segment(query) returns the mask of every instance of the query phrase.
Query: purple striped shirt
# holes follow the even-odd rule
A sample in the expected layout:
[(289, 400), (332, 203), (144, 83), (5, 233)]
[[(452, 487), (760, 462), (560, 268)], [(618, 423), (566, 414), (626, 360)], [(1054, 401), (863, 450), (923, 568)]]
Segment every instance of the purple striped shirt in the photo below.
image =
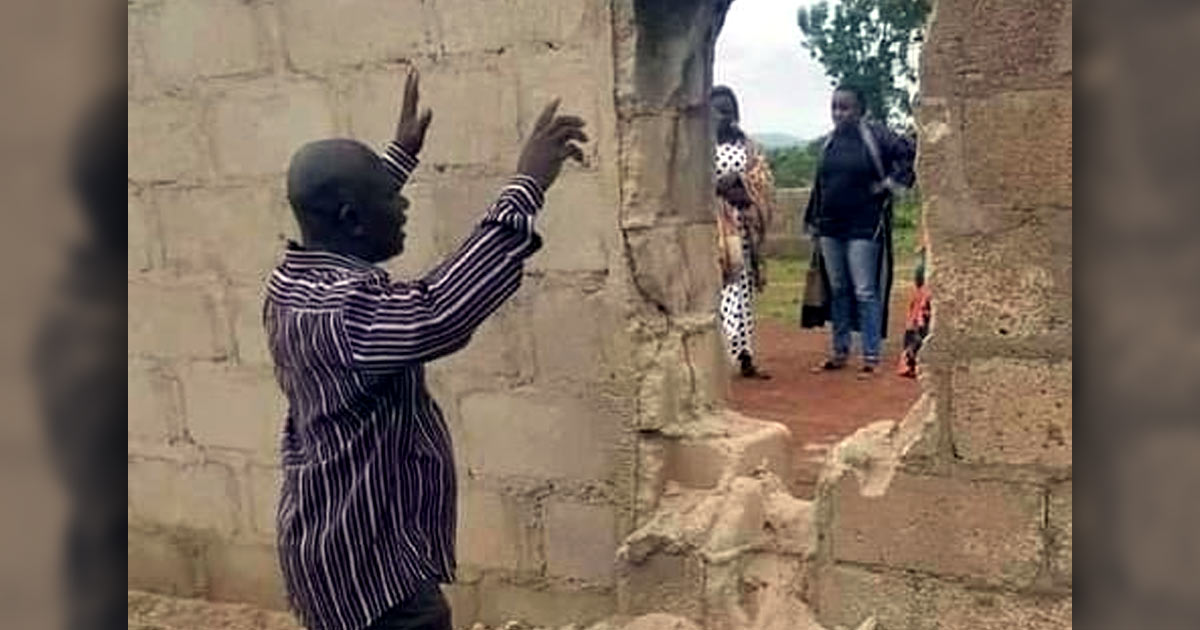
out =
[[(533, 229), (533, 217), (543, 202), (543, 191), (531, 177), (514, 176), (460, 249), (420, 280), (394, 282), (383, 269), (353, 257), (291, 246), (269, 280), (263, 316), (278, 381), (290, 404), (280, 444), (283, 482), (277, 515), (278, 545), (282, 572), (291, 603), (304, 624), (313, 630), (355, 630), (363, 628), (430, 581), (451, 582), (455, 573), (456, 483), (451, 440), (440, 410), (425, 388), (423, 364), (464, 347), (480, 323), (518, 289), (524, 262), (542, 243)], [(403, 184), (418, 162), (393, 143), (382, 154), (386, 168)]]

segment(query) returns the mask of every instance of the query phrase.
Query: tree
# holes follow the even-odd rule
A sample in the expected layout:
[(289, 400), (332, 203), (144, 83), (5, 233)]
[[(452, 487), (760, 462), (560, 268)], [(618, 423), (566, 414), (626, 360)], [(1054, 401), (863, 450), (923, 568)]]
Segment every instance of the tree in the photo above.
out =
[(801, 188), (811, 186), (815, 176), (816, 165), (823, 140), (819, 139), (802, 145), (768, 150), (768, 161), (774, 176), (776, 186), (780, 188)]
[(850, 82), (862, 87), (867, 101), (864, 105), (869, 115), (882, 121), (903, 122), (910, 120), (912, 104), (910, 90), (917, 82), (916, 70), (909, 56), (922, 39), (924, 25), (931, 6), (931, 0), (842, 0), (831, 10), (827, 0), (822, 0), (808, 9), (801, 7), (798, 12), (798, 24), (805, 39), (803, 44), (813, 58), (822, 64), (833, 83)]

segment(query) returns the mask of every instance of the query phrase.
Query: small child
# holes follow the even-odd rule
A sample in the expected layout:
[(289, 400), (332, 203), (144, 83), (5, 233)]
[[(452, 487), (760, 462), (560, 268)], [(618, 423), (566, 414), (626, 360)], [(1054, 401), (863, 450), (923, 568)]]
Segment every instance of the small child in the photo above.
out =
[(929, 332), (929, 327), (931, 316), (931, 292), (925, 284), (925, 250), (922, 248), (919, 261), (914, 273), (914, 285), (909, 302), (904, 339), (904, 346), (897, 369), (898, 374), (905, 377), (915, 378), (917, 374), (917, 354)]

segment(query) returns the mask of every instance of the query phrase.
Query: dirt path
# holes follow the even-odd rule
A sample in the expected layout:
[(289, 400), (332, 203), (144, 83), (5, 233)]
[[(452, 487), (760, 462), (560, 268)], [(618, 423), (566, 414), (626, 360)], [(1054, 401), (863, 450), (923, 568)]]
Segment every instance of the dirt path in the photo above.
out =
[(898, 377), (894, 371), (902, 338), (905, 291), (899, 287), (893, 293), (889, 332), (885, 345), (883, 369), (869, 381), (857, 381), (853, 369), (814, 375), (809, 369), (826, 357), (829, 340), (829, 329), (802, 330), (793, 322), (765, 319), (758, 321), (756, 347), (761, 367), (773, 377), (769, 381), (735, 378), (730, 393), (730, 407), (751, 416), (781, 422), (791, 429), (795, 446), (793, 478), (788, 482), (798, 496), (811, 497), (825, 449), (863, 426), (881, 419), (900, 419), (920, 395), (916, 380)]

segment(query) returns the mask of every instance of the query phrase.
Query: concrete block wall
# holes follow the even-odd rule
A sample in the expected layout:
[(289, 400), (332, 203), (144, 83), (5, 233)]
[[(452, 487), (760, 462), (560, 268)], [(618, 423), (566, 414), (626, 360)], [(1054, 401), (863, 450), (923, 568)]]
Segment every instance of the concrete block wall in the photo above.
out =
[(1055, 629), (1071, 627), (1072, 332), (1071, 167), (1071, 6), (1070, 0), (1001, 2), (938, 1), (935, 6), (922, 58), (918, 172), (931, 245), (930, 282), (934, 296), (933, 333), (922, 360), (929, 368), (921, 381), (934, 413), (917, 447), (904, 454), (885, 489), (866, 492), (852, 476), (831, 476), (821, 489), (817, 507), (822, 546), (812, 576), (810, 597), (824, 625), (854, 627), (873, 614), (883, 630), (1010, 628)]
[[(546, 246), (532, 261), (522, 290), (483, 326), (467, 349), (429, 367), (429, 383), (445, 412), (454, 439), (460, 483), (460, 582), (449, 590), (458, 620), (497, 624), (515, 617), (543, 624), (586, 622), (615, 611), (615, 547), (636, 523), (637, 429), (687, 421), (714, 404), (720, 368), (711, 311), (717, 284), (708, 201), (705, 90), (711, 58), (659, 69), (640, 89), (660, 80), (688, 86), (686, 104), (631, 106), (632, 78), (620, 57), (635, 20), (631, 4), (573, 0), (132, 0), (128, 6), (130, 62), (129, 578), (131, 588), (284, 607), (273, 543), (278, 480), (276, 442), (286, 407), (273, 378), (260, 320), (263, 282), (295, 228), (286, 202), (283, 177), (288, 158), (304, 141), (346, 135), (379, 146), (391, 135), (406, 69), (420, 68), (423, 99), (435, 112), (421, 167), (405, 192), (411, 199), (407, 251), (391, 268), (400, 276), (420, 273), (464, 238), (514, 167), (524, 133), (549, 97), (563, 96), (562, 110), (588, 119), (587, 165), (566, 167), (539, 222)], [(663, 145), (677, 148), (675, 169), (656, 171)], [(704, 15), (696, 15), (697, 37), (709, 37)]]
[(776, 211), (772, 221), (768, 228), (764, 248), (767, 255), (805, 258), (811, 254), (811, 239), (803, 235), (801, 224), (810, 193), (810, 188), (778, 188), (775, 195)]

